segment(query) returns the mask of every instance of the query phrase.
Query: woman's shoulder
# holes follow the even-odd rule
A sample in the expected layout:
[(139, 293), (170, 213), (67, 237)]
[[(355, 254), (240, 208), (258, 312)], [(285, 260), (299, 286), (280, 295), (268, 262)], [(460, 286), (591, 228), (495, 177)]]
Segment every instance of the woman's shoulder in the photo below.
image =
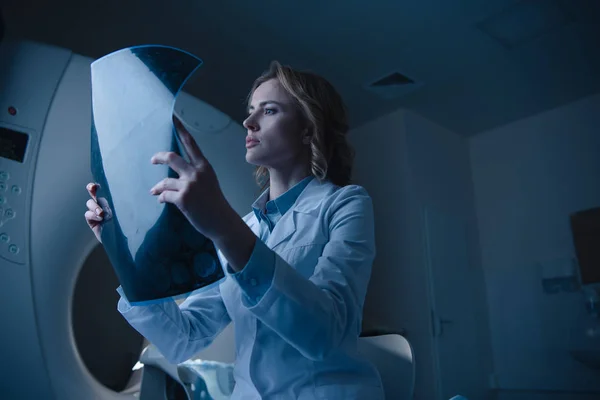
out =
[(326, 197), (331, 197), (332, 199), (337, 201), (345, 199), (354, 198), (371, 198), (367, 190), (364, 186), (357, 184), (350, 184), (342, 186), (336, 185), (328, 181), (327, 182), (329, 189)]
[(372, 199), (365, 187), (357, 184), (350, 184), (341, 186), (328, 182), (328, 190), (323, 195), (322, 206), (330, 212), (335, 212), (343, 210), (356, 209), (372, 208)]
[(340, 185), (336, 184), (329, 180), (322, 180), (321, 182), (317, 181), (317, 187), (322, 191), (325, 196), (340, 195), (351, 195), (360, 194), (364, 195), (369, 196), (367, 189), (363, 186), (355, 183), (350, 183), (346, 185)]

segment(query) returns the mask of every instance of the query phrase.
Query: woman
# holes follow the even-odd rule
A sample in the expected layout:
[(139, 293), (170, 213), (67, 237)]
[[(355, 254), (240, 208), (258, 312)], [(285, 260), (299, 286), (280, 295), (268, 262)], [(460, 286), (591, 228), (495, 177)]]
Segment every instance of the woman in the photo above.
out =
[[(158, 153), (150, 160), (156, 164), (167, 164), (179, 174), (179, 178), (166, 178), (150, 190), (160, 201), (174, 203), (196, 228), (215, 243), (226, 272), (226, 280), (211, 289), (191, 294), (179, 307), (174, 301), (144, 306), (131, 306), (122, 292), (117, 308), (131, 325), (157, 347), (171, 363), (183, 362), (206, 347), (231, 321), (235, 322), (236, 351), (234, 399), (383, 399), (383, 392), (377, 370), (357, 354), (357, 342), (361, 329), (363, 305), (375, 252), (372, 200), (362, 187), (350, 184), (353, 153), (345, 138), (348, 129), (345, 110), (341, 97), (325, 79), (314, 74), (297, 71), (274, 62), (269, 70), (255, 81), (250, 94), (248, 116), (243, 124), (246, 129), (246, 161), (257, 166), (256, 177), (265, 189), (252, 206), (253, 210), (243, 218), (239, 217), (223, 196), (213, 169), (189, 133), (175, 121), (190, 162), (172, 153)], [(101, 212), (96, 216), (95, 185), (91, 183), (86, 220), (100, 241)]]

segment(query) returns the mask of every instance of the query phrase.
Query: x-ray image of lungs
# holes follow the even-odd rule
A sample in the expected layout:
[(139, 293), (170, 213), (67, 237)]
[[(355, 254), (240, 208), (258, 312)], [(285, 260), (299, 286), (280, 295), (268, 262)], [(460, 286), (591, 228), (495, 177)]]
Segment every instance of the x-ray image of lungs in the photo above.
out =
[(129, 303), (136, 305), (157, 302), (216, 284), (225, 276), (213, 243), (196, 230), (176, 207), (168, 203), (161, 204), (148, 192), (155, 184), (167, 177), (178, 177), (168, 165), (153, 165), (150, 161), (154, 154), (161, 151), (173, 151), (185, 158), (172, 118), (176, 96), (187, 80), (203, 64), (200, 59), (182, 50), (164, 46), (138, 46), (117, 51), (95, 61), (91, 66), (92, 110), (91, 143), (91, 168), (94, 181), (99, 184), (97, 199), (104, 211), (101, 240)]

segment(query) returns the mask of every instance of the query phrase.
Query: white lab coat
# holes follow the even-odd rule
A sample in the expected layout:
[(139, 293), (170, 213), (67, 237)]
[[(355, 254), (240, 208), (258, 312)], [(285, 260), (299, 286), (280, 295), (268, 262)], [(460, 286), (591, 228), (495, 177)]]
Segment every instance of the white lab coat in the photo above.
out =
[[(274, 263), (272, 282), (259, 298), (249, 299), (247, 293), (256, 280), (246, 274), (242, 283), (239, 274), (231, 274), (225, 266), (226, 278), (217, 286), (191, 294), (179, 308), (174, 301), (142, 306), (131, 306), (123, 296), (119, 301), (118, 309), (131, 325), (156, 346), (171, 363), (183, 362), (206, 347), (233, 320), (235, 330), (236, 358), (234, 373), (236, 384), (232, 398), (236, 400), (273, 399), (310, 399), (379, 400), (384, 398), (380, 377), (374, 366), (358, 355), (356, 348), (361, 328), (363, 306), (375, 252), (375, 241), (372, 201), (364, 188), (354, 185), (340, 187), (313, 179), (301, 193), (292, 207), (278, 221), (266, 243), (258, 240), (247, 268), (257, 271), (261, 263)], [(258, 236), (259, 222), (252, 211), (243, 219)], [(219, 253), (224, 266), (228, 261)]]

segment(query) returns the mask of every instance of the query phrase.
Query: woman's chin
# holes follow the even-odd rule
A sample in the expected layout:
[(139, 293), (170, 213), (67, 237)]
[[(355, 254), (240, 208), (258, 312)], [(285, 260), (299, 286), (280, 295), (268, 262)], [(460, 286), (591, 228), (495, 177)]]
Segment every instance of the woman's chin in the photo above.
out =
[(247, 151), (245, 159), (246, 158), (247, 163), (257, 166), (262, 165), (258, 162), (260, 161), (254, 155)]

